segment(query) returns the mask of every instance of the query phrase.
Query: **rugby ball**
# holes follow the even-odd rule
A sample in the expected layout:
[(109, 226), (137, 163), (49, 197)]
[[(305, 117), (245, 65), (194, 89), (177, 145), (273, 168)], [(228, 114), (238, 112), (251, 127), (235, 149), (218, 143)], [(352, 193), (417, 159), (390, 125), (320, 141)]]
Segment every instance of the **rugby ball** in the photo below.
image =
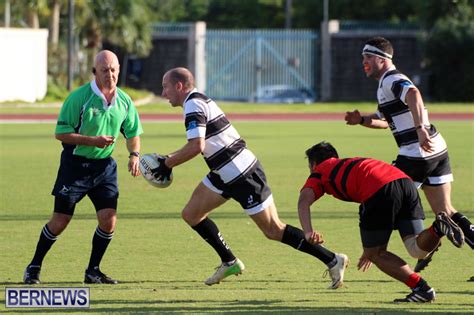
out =
[(142, 175), (148, 183), (155, 187), (160, 188), (165, 188), (169, 186), (172, 182), (173, 178), (173, 174), (171, 172), (169, 180), (160, 180), (156, 179), (151, 170), (158, 168), (160, 164), (159, 160), (158, 160), (161, 156), (155, 153), (145, 154), (140, 157), (139, 164), (139, 168)]

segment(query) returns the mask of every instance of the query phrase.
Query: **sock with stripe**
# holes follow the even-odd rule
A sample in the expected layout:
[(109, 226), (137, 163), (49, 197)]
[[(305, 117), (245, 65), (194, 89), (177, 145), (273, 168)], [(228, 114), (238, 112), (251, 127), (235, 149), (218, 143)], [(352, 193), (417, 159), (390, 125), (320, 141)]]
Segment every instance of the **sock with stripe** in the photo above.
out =
[(441, 238), (444, 236), (444, 233), (443, 233), (437, 228), (435, 223), (434, 223), (428, 228), (427, 229), (430, 233), (430, 234), (436, 238), (440, 239)]
[(50, 249), (57, 239), (57, 235), (53, 234), (49, 229), (47, 225), (45, 225), (42, 230), (37, 244), (34, 256), (30, 264), (30, 266), (37, 266), (41, 267), (43, 260), (47, 253)]
[(213, 248), (221, 258), (222, 262), (227, 263), (235, 260), (236, 258), (229, 248), (215, 223), (209, 218), (206, 218), (198, 224), (192, 227), (207, 243), (213, 247)]
[(90, 270), (94, 269), (98, 269), (99, 265), (108, 246), (113, 236), (113, 232), (109, 233), (106, 232), (97, 227), (94, 234), (92, 242), (92, 249), (89, 263), (88, 268)]
[(302, 230), (287, 224), (282, 238), (281, 242), (290, 246), (300, 251), (304, 252), (313, 256), (317, 258), (325, 264), (330, 268), (336, 264), (335, 254), (327, 249), (318, 244), (316, 245), (311, 244), (306, 241), (304, 233)]
[(409, 277), (409, 279), (404, 283), (414, 291), (427, 291), (431, 289), (431, 288), (428, 284), (421, 276), (416, 273), (412, 273)]
[(474, 249), (474, 226), (466, 216), (459, 212), (455, 212), (451, 217), (454, 222), (460, 227), (464, 234), (465, 238), (465, 243), (466, 243), (472, 248), (470, 249)]

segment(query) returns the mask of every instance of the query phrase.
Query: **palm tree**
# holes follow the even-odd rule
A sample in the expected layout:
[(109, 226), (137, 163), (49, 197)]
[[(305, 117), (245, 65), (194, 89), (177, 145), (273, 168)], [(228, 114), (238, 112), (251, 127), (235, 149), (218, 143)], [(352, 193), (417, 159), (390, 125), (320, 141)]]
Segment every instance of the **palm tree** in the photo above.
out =
[[(87, 53), (87, 64), (90, 65), (94, 57), (105, 41), (121, 48), (125, 51), (124, 58), (121, 63), (122, 65), (122, 75), (126, 75), (126, 66), (129, 53), (140, 57), (148, 55), (152, 47), (151, 34), (151, 25), (149, 11), (147, 4), (141, 0), (103, 0), (99, 1), (87, 0), (76, 0), (76, 12), (75, 21), (77, 26), (79, 38), (83, 39)], [(86, 75), (88, 71), (82, 74)]]

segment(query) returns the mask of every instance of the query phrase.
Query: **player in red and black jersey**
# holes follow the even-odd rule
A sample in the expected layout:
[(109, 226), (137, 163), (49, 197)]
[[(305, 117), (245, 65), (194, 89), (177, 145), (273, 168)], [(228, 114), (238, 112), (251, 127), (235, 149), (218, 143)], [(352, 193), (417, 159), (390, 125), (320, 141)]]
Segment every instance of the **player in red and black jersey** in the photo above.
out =
[(399, 169), (384, 162), (368, 158), (353, 158), (339, 159), (336, 149), (330, 143), (322, 142), (315, 145), (306, 151), (311, 173), (301, 191), (298, 203), (298, 210), (301, 224), (308, 242), (322, 242), (322, 236), (312, 228), (310, 209), (311, 205), (326, 193), (331, 195), (340, 200), (359, 203), (360, 233), (363, 246), (363, 253), (359, 260), (358, 268), (365, 271), (374, 263), (380, 270), (392, 277), (404, 283), (412, 289), (412, 293), (401, 299), (396, 299), (395, 302), (432, 302), (435, 297), (435, 290), (428, 285), (426, 281), (413, 271), (406, 262), (392, 252), (387, 251), (387, 245), (393, 230), (398, 230), (407, 250), (412, 257), (419, 258), (424, 258), (437, 246), (442, 236), (446, 235), (454, 245), (459, 247), (463, 240), (463, 233), (455, 223), (447, 216), (438, 217), (431, 227), (424, 230), (423, 225), (424, 213), (417, 190), (411, 179)]

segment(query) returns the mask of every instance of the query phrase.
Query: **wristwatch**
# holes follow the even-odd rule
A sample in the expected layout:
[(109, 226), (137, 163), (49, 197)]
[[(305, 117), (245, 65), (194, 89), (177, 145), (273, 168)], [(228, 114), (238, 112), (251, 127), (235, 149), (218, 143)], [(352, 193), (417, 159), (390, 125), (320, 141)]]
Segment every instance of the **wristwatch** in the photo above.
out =
[(129, 157), (129, 158), (133, 156), (138, 157), (140, 156), (140, 153), (136, 151), (132, 152), (130, 152)]

